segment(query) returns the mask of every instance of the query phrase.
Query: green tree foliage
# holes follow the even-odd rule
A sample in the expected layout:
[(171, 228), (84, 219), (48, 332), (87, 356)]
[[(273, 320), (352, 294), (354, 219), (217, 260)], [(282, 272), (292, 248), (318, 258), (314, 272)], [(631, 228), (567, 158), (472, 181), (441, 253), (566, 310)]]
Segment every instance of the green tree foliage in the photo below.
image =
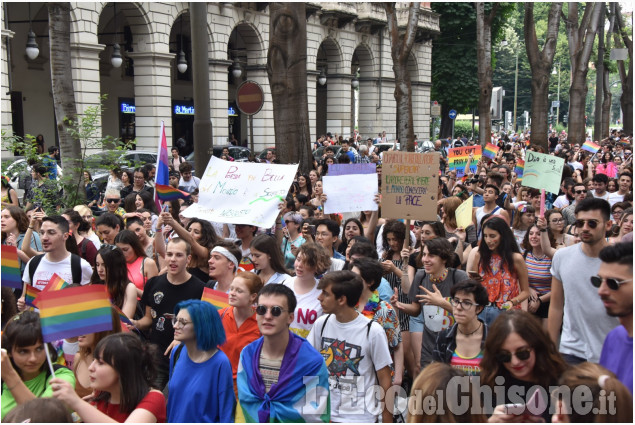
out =
[[(476, 46), (476, 11), (474, 3), (460, 2), (456, 3), (444, 2), (432, 2), (431, 7), (435, 12), (440, 14), (440, 25), (441, 35), (433, 41), (432, 58), (432, 99), (438, 101), (442, 106), (442, 113), (441, 136), (449, 136), (451, 132), (451, 123), (447, 115), (450, 109), (454, 109), (459, 113), (468, 113), (477, 107), (479, 92), (477, 77)], [(499, 44), (502, 39), (503, 31), (503, 25), (516, 7), (514, 3), (505, 3), (500, 5), (492, 26), (492, 44)], [(484, 12), (489, 13), (492, 4), (487, 4)]]

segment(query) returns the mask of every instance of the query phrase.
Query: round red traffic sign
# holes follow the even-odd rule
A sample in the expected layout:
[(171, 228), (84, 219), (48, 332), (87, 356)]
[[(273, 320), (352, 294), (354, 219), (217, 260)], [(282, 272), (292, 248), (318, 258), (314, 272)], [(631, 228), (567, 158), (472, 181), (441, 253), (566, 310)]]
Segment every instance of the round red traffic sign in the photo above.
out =
[(238, 87), (236, 96), (238, 109), (246, 115), (253, 115), (259, 112), (263, 105), (264, 101), (264, 94), (260, 85), (253, 81), (245, 81)]

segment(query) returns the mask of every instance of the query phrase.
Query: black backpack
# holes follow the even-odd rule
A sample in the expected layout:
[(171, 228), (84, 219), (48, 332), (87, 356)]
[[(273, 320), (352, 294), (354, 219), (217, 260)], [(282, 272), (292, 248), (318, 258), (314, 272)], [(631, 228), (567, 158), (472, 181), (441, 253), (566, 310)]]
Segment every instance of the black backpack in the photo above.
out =
[[(74, 283), (81, 284), (82, 275), (81, 262), (81, 257), (75, 254), (71, 254), (71, 262), (72, 282), (69, 283)], [(45, 254), (41, 254), (32, 258), (29, 263), (29, 273), (31, 285), (33, 285), (33, 280), (35, 272)]]

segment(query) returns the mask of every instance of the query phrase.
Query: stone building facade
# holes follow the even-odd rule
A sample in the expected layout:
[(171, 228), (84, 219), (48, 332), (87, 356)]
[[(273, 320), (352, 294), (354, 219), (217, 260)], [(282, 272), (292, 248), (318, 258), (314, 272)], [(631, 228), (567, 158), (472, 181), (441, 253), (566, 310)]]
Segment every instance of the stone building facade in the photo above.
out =
[[(169, 144), (182, 137), (192, 145), (193, 97), (189, 4), (159, 2), (131, 3), (71, 2), (71, 41), (73, 80), (78, 113), (98, 103), (101, 95), (107, 95), (101, 126), (101, 134), (137, 140), (137, 149), (155, 149), (161, 121), (164, 121)], [(385, 13), (380, 3), (307, 3), (307, 70), (310, 131), (312, 139), (327, 132), (349, 136), (356, 127), (364, 137), (373, 137), (385, 130), (389, 138), (394, 138), (396, 125), (393, 75)], [(248, 140), (250, 133), (247, 117), (241, 114), (235, 103), (236, 89), (242, 81), (251, 80), (260, 84), (265, 94), (264, 107), (252, 118), (255, 152), (274, 144), (273, 112), (266, 68), (269, 28), (268, 3), (207, 3), (208, 65), (213, 143), (225, 145), (231, 133), (242, 142)], [(2, 3), (2, 59), (1, 63), (2, 105), (2, 129), (17, 134), (43, 134), (47, 147), (55, 143), (56, 134), (49, 62), (48, 13), (44, 3)], [(412, 79), (415, 134), (424, 139), (429, 132), (432, 38), (439, 33), (439, 19), (426, 2), (422, 4), (419, 29), (409, 64)], [(24, 52), (30, 25), (33, 30), (39, 47), (39, 56), (31, 61)], [(114, 42), (121, 46), (123, 65), (115, 69), (111, 63)], [(189, 67), (184, 74), (177, 70), (177, 56), (182, 49)], [(232, 76), (232, 65), (238, 63), (243, 73), (239, 79)], [(399, 9), (399, 23), (405, 25), (408, 11)], [(328, 78), (323, 86), (317, 81), (322, 72)], [(360, 83), (355, 90), (351, 83), (355, 76)]]

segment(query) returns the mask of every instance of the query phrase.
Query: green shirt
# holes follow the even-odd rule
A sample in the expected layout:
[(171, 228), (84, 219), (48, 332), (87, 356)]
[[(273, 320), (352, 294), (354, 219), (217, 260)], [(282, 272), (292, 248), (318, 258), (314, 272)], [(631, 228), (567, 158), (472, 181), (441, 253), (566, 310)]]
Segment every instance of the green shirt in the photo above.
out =
[[(53, 392), (52, 388), (49, 384), (49, 380), (53, 378), (45, 369), (36, 377), (28, 381), (24, 381), (24, 383), (29, 390), (38, 398), (47, 397), (51, 397)], [(16, 407), (16, 402), (11, 392), (7, 387), (6, 383), (2, 383), (1, 408), (0, 418), (3, 419), (7, 413)], [(75, 386), (75, 377), (73, 372), (67, 368), (61, 368), (55, 371), (56, 377), (65, 380)], [(45, 363), (44, 368), (48, 367)]]

